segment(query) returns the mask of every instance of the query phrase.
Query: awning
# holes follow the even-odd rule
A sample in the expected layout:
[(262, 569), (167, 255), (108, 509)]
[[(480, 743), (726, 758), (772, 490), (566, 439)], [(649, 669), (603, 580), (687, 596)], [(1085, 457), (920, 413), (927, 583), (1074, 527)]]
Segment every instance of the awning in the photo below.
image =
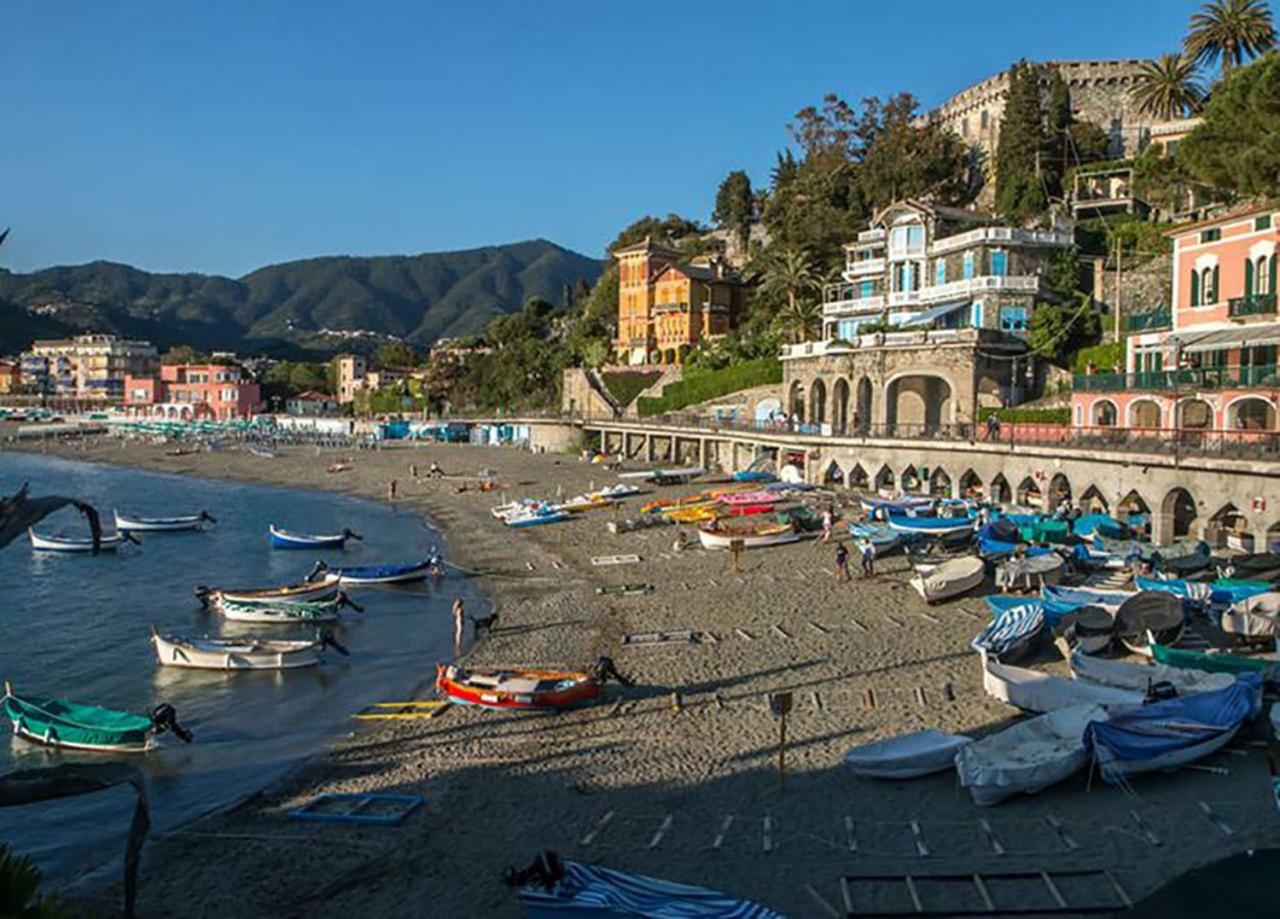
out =
[(944, 304), (930, 308), (918, 314), (911, 319), (903, 323), (903, 327), (913, 327), (927, 325), (944, 316), (969, 305), (970, 301), (966, 299)]
[(1183, 353), (1199, 353), (1234, 348), (1280, 345), (1280, 323), (1254, 323), (1206, 332), (1180, 332), (1173, 337), (1173, 341), (1180, 346)]

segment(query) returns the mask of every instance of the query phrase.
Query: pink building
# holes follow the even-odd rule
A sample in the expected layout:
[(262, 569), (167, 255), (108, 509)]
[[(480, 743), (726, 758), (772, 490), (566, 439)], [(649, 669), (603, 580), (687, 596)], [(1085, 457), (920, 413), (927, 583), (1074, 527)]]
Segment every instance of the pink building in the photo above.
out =
[(1168, 234), (1173, 242), (1172, 310), (1136, 318), (1126, 343), (1125, 373), (1101, 372), (1077, 376), (1073, 396), (1073, 424), (1080, 428), (1116, 428), (1185, 440), (1213, 432), (1225, 442), (1273, 441), (1278, 437), (1277, 410), (1280, 405), (1280, 370), (1277, 366), (1277, 348), (1280, 344), (1280, 319), (1277, 315), (1277, 248), (1280, 243), (1280, 208), (1256, 208), (1177, 228)]
[(239, 366), (218, 364), (162, 365), (158, 377), (126, 377), (124, 391), (126, 412), (140, 416), (181, 420), (227, 420), (247, 417), (261, 410), (262, 402), (259, 384), (245, 379)]

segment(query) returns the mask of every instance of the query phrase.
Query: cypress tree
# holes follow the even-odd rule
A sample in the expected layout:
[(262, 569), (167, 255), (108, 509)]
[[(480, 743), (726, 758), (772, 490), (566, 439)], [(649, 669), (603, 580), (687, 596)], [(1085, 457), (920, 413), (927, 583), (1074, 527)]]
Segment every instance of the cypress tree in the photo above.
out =
[(1044, 210), (1047, 203), (1040, 173), (1040, 163), (1044, 142), (1037, 68), (1025, 61), (1020, 61), (1010, 69), (1009, 88), (1001, 124), (996, 154), (996, 207), (999, 213), (1012, 221), (1019, 222)]

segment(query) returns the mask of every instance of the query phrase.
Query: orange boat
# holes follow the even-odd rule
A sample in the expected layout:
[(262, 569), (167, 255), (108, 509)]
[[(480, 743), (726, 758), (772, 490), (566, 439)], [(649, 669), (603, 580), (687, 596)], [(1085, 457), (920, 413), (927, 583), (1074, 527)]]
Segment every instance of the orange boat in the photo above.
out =
[(611, 677), (627, 685), (631, 684), (617, 672), (609, 658), (601, 658), (591, 672), (521, 668), (485, 668), (469, 669), (454, 665), (438, 665), (436, 687), (438, 693), (456, 703), (478, 705), (489, 708), (512, 709), (559, 709), (577, 706), (599, 699), (604, 681)]

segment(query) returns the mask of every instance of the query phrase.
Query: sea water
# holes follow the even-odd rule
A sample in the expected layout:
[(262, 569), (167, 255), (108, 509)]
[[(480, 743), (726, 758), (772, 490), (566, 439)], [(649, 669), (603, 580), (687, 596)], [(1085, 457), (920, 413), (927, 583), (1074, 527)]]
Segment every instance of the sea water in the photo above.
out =
[[(421, 559), (436, 545), (448, 556), (443, 539), (422, 517), (380, 503), (322, 492), (223, 482), (66, 461), (45, 456), (0, 452), (0, 495), (10, 495), (26, 480), (33, 496), (54, 493), (88, 501), (102, 512), (104, 527), (113, 527), (112, 509), (139, 516), (174, 516), (208, 510), (218, 521), (201, 532), (137, 533), (141, 545), (95, 556), (34, 553), (25, 537), (0, 550), (0, 678), (10, 680), (18, 694), (50, 696), (145, 714), (162, 701), (175, 705), (180, 721), (196, 735), (191, 745), (162, 734), (159, 748), (145, 755), (119, 756), (140, 765), (145, 773), (154, 833), (164, 832), (238, 800), (278, 778), (302, 759), (363, 724), (350, 716), (374, 702), (400, 700), (434, 674), (434, 665), (453, 655), (450, 604), (460, 594), (479, 615), (485, 609), (457, 574), (419, 585), (354, 588), (350, 593), (366, 612), (344, 611), (344, 622), (333, 630), (351, 656), (328, 651), (320, 667), (280, 672), (212, 672), (159, 667), (149, 640), (150, 628), (189, 634), (257, 634), (274, 637), (313, 637), (316, 627), (230, 623), (201, 607), (192, 590), (195, 585), (257, 587), (301, 580), (320, 557), (332, 565), (391, 563)], [(0, 840), (34, 859), (56, 887), (119, 860), (133, 810), (133, 792), (122, 786), (108, 791), (0, 810)], [(59, 752), (6, 735), (0, 737), (0, 773), (76, 760), (101, 761), (110, 754)], [(267, 539), (269, 523), (301, 533), (333, 533), (348, 528), (365, 537), (341, 550), (320, 552), (272, 550)], [(87, 523), (69, 506), (36, 526), (36, 532), (88, 534)]]

